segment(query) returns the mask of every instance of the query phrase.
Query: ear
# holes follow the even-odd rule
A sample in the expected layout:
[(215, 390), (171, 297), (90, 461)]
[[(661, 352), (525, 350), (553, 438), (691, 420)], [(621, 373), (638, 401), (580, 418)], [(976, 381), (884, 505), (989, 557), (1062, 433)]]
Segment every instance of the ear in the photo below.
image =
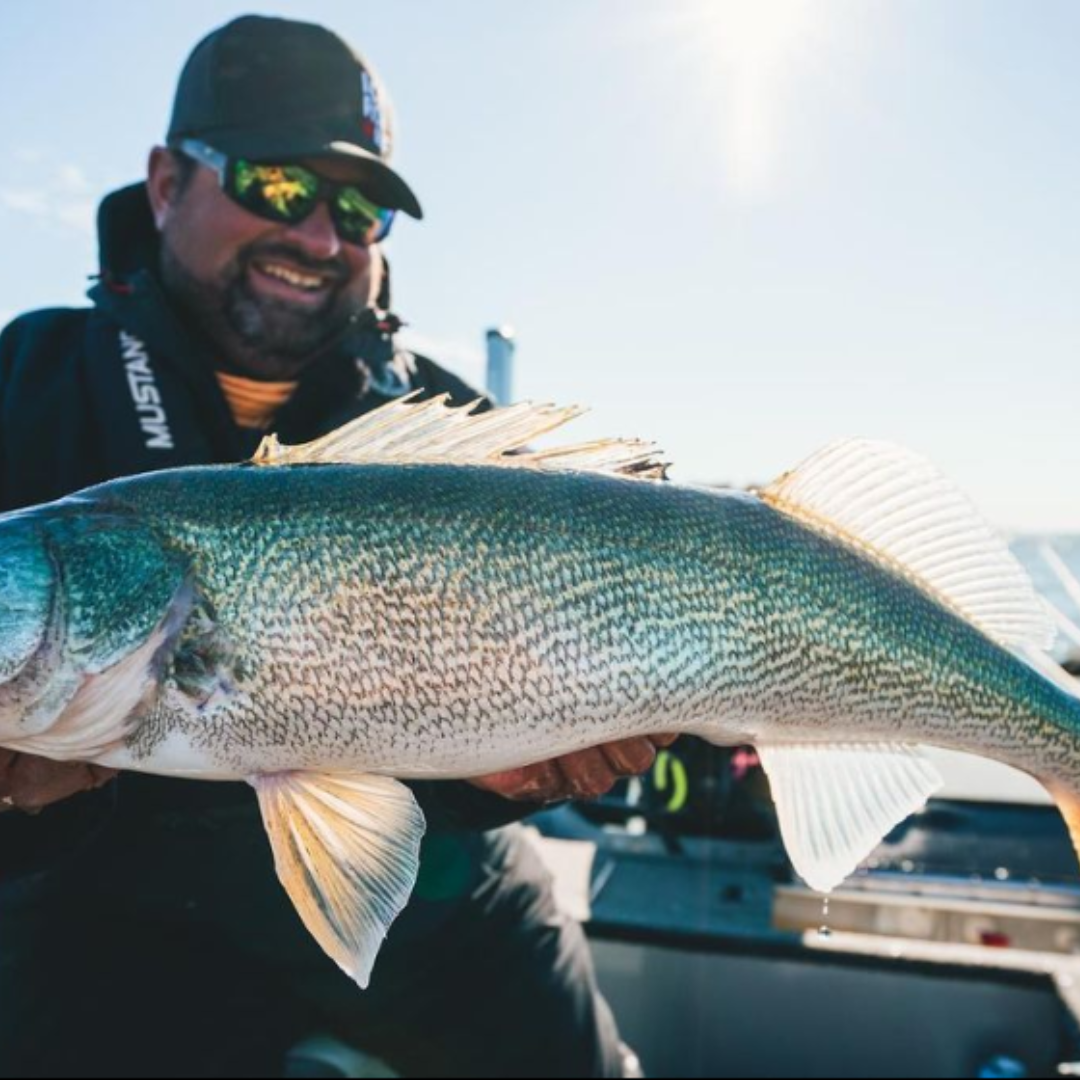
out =
[(164, 227), (169, 215), (174, 209), (181, 195), (180, 168), (174, 155), (168, 148), (158, 146), (153, 148), (149, 157), (148, 168), (147, 190), (156, 226), (160, 232)]

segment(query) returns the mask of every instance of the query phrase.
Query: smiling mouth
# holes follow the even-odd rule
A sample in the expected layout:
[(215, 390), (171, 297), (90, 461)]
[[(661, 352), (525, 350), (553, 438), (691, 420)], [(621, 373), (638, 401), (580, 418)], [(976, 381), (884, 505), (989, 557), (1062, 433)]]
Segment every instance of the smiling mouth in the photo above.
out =
[(303, 293), (316, 294), (326, 291), (332, 283), (332, 279), (325, 275), (302, 271), (278, 262), (258, 260), (252, 264), (254, 269), (263, 276)]

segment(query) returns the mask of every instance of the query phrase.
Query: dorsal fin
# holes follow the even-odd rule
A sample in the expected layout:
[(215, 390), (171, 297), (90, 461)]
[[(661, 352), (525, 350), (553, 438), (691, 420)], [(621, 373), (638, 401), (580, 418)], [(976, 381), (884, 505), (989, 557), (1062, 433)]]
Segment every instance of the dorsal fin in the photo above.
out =
[(994, 639), (1011, 648), (1049, 649), (1057, 635), (1051, 614), (1018, 560), (965, 496), (926, 459), (892, 444), (854, 439), (830, 445), (759, 493), (773, 507), (844, 539), (905, 574)]
[(479, 413), (480, 401), (461, 408), (450, 407), (448, 394), (420, 403), (415, 393), (365, 415), (311, 443), (285, 447), (274, 434), (264, 438), (252, 462), (264, 466), (319, 464), (433, 464), (480, 465), (562, 472), (589, 472), (652, 480), (665, 479), (668, 466), (660, 460), (656, 446), (637, 440), (608, 440), (568, 447), (516, 453), (537, 439), (581, 416), (585, 410), (527, 403)]

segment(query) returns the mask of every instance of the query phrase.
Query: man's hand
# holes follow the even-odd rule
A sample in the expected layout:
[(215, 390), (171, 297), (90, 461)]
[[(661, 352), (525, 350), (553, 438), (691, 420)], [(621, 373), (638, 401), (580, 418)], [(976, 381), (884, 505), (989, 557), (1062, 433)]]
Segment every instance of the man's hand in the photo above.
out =
[(0, 748), (0, 812), (13, 809), (36, 812), (53, 803), (82, 792), (103, 786), (116, 775), (116, 771), (99, 766), (73, 762), (57, 762)]
[(676, 739), (676, 735), (660, 735), (618, 741), (531, 766), (474, 779), (470, 782), (477, 787), (513, 800), (547, 803), (571, 799), (588, 799), (607, 794), (620, 778), (647, 772), (655, 762), (658, 748), (670, 746)]

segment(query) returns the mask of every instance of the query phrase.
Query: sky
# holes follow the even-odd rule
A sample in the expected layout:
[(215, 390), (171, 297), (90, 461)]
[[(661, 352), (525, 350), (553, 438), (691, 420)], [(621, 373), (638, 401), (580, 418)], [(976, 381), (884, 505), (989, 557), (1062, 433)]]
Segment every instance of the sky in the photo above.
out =
[(389, 247), (397, 309), (417, 341), (474, 381), (483, 381), (483, 332), (496, 324), (513, 326), (518, 344), (517, 398), (584, 404), (592, 412), (572, 430), (582, 437), (639, 436), (657, 441), (685, 481), (765, 482), (833, 439), (859, 434), (903, 443), (931, 457), (1005, 530), (1080, 532), (1080, 396), (1074, 382), (1080, 362), (1080, 5), (1073, 0), (554, 0), (529, 5), (501, 0), (336, 0), (250, 5), (218, 0), (153, 5), (122, 0), (39, 0), (0, 5), (0, 321), (33, 307), (79, 304), (96, 263), (93, 212), (103, 193), (143, 176), (147, 152), (164, 134), (177, 74), (188, 52), (205, 33), (240, 13), (288, 14), (329, 25), (366, 55), (392, 91), (400, 133), (395, 163), (425, 203), (425, 221), (400, 220)]

